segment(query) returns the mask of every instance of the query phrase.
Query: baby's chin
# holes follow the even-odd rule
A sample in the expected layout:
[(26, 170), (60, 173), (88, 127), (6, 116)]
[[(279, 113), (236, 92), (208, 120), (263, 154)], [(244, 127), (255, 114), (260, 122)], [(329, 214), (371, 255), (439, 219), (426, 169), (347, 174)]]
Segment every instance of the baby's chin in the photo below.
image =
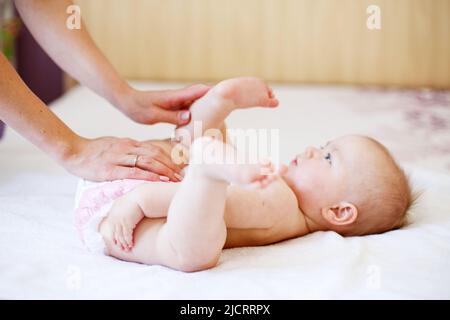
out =
[(289, 183), (293, 183), (294, 181), (294, 175), (293, 168), (290, 166), (288, 166), (286, 171), (283, 175), (282, 177), (287, 181), (289, 181)]
[(293, 181), (297, 179), (297, 180), (299, 179), (299, 175), (301, 168), (296, 164), (291, 163), (291, 164), (288, 165), (287, 168), (285, 175), (286, 176), (287, 176)]
[(300, 191), (296, 181), (295, 177), (296, 176), (291, 173), (290, 175), (289, 169), (282, 177), (282, 178), (284, 181), (293, 192), (296, 196), (299, 201), (299, 199)]

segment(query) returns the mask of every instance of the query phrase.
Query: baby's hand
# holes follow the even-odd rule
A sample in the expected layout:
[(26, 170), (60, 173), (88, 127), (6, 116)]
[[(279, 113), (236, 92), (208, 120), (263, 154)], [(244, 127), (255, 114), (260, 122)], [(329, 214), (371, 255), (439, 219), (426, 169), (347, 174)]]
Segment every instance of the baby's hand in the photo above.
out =
[(139, 206), (133, 201), (124, 196), (125, 197), (118, 198), (114, 203), (108, 215), (105, 219), (105, 221), (109, 226), (110, 230), (112, 230), (112, 238), (115, 245), (126, 251), (130, 251), (134, 245), (133, 240), (133, 232), (137, 224), (141, 221), (144, 216)]
[(277, 166), (272, 162), (268, 159), (260, 161), (261, 165), (260, 170), (260, 175), (249, 187), (254, 187), (265, 188), (276, 180), (281, 176), (285, 174), (287, 170), (287, 166), (280, 164), (282, 165)]

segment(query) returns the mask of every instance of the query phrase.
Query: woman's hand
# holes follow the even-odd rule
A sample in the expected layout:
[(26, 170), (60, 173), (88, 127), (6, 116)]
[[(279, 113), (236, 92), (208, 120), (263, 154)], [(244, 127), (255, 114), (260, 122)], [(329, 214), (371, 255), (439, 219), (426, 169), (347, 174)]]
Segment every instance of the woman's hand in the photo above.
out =
[(72, 148), (66, 154), (61, 161), (63, 166), (71, 173), (83, 178), (94, 181), (108, 181), (118, 179), (139, 179), (151, 181), (171, 181), (176, 182), (181, 181), (180, 168), (172, 162), (171, 158), (159, 147), (148, 142), (140, 142), (130, 139), (124, 138), (104, 137), (96, 139), (87, 139), (78, 137)]
[(164, 122), (174, 124), (179, 126), (184, 125), (190, 122), (190, 115), (189, 108), (192, 103), (207, 93), (210, 87), (203, 85), (194, 85), (182, 89), (174, 90), (152, 91), (139, 91), (129, 87), (120, 94), (113, 102), (123, 113), (136, 122), (144, 124), (154, 124)]

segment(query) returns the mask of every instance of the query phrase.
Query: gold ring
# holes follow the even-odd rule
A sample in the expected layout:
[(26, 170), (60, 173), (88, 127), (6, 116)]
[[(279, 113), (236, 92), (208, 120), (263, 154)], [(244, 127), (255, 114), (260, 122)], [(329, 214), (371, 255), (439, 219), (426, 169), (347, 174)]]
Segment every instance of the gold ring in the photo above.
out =
[(133, 167), (136, 167), (137, 165), (139, 155), (136, 155), (134, 161)]

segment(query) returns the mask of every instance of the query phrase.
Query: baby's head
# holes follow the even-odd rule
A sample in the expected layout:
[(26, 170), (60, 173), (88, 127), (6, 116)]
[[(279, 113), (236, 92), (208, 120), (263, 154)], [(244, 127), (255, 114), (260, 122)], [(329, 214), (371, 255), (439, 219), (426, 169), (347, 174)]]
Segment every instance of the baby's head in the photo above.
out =
[(345, 236), (353, 236), (380, 233), (401, 227), (405, 222), (406, 213), (413, 202), (413, 198), (408, 180), (403, 171), (396, 163), (386, 148), (374, 139), (362, 136), (351, 135), (336, 139), (319, 148), (309, 147), (292, 161), (285, 176), (285, 180), (295, 193), (299, 202), (299, 206), (313, 230), (333, 230)]

